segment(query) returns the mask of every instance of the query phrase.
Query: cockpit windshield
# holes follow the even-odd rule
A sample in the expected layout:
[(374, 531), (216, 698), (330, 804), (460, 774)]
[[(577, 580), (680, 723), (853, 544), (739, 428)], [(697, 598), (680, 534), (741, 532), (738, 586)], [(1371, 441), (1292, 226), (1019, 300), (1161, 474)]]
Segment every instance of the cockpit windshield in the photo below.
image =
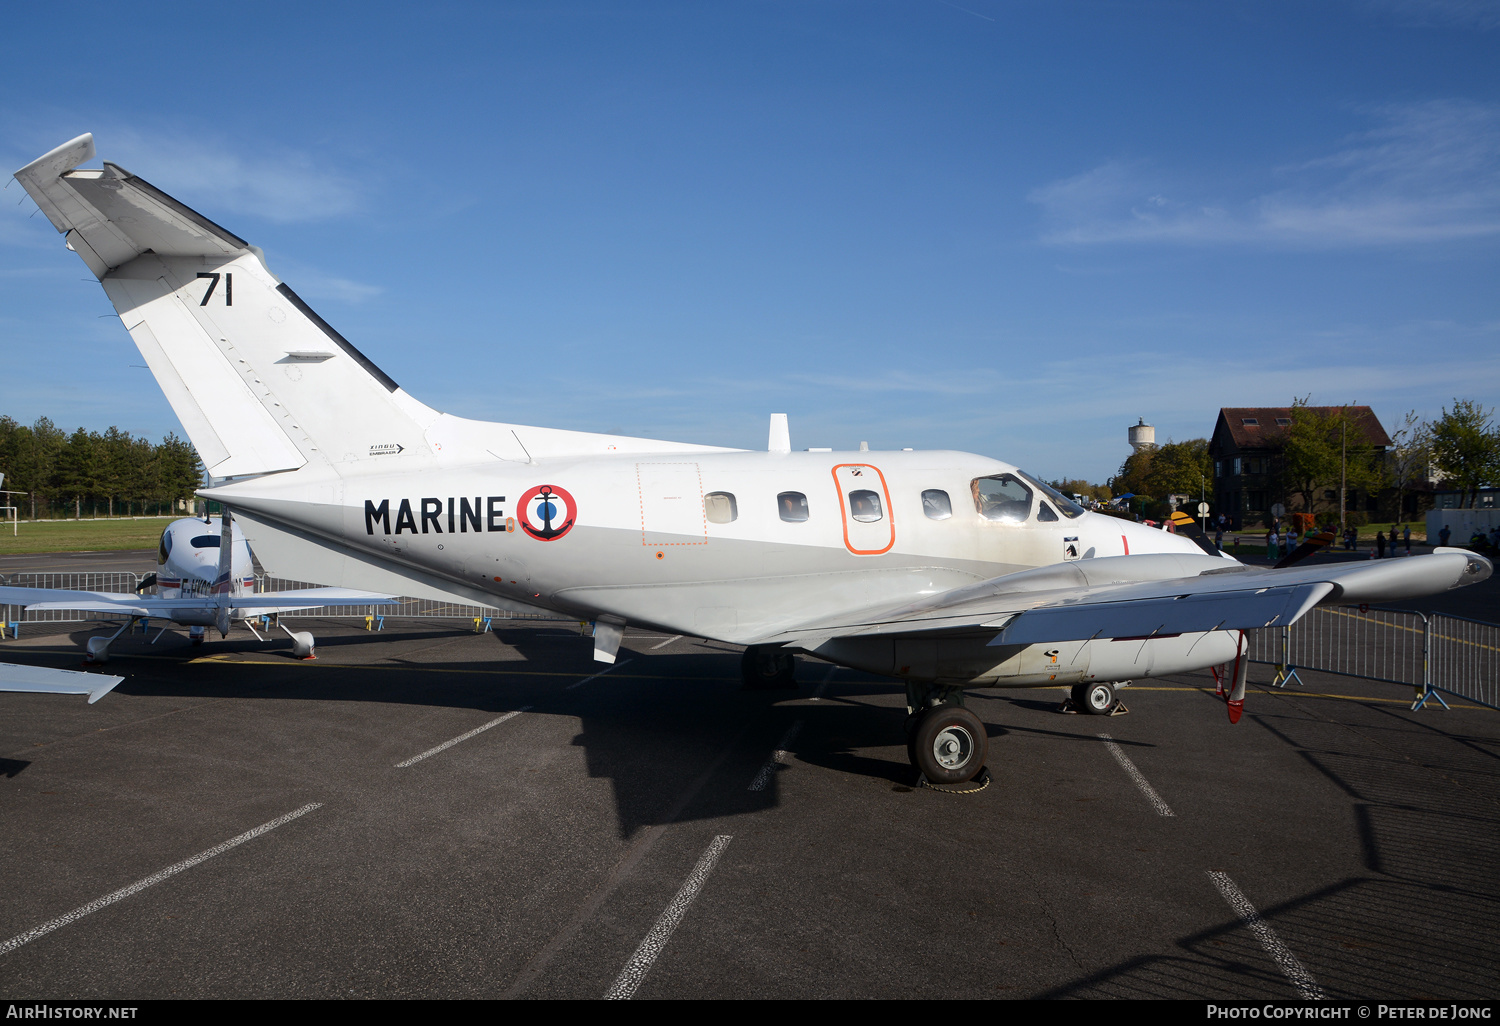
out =
[(1064, 495), (1055, 488), (1041, 481), (1024, 471), (1017, 471), (1021, 476), (1050, 498), (1065, 517), (1072, 519), (1077, 517), (1086, 511), (1083, 507)]

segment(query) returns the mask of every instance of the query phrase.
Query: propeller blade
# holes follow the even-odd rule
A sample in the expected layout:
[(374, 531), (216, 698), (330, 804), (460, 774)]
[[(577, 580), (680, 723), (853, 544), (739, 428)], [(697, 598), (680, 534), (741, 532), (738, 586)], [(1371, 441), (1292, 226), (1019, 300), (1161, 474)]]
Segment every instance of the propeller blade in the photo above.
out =
[(1297, 547), (1275, 564), (1273, 568), (1286, 568), (1327, 547), (1335, 538), (1334, 531), (1326, 530), (1315, 534), (1307, 536)]

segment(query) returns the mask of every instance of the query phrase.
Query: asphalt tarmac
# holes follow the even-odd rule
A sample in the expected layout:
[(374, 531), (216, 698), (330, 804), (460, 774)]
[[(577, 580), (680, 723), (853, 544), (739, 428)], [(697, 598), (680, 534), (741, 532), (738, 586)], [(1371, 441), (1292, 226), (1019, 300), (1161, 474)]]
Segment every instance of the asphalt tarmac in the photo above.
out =
[[(1409, 712), (1409, 689), (1303, 672), (1303, 688), (1252, 687), (1243, 721), (1231, 726), (1206, 674), (1143, 682), (1123, 692), (1129, 714), (1103, 718), (1059, 714), (1059, 690), (971, 692), (970, 704), (990, 728), (991, 787), (970, 795), (914, 788), (902, 738), (903, 690), (897, 683), (799, 660), (797, 692), (743, 692), (731, 646), (629, 632), (615, 668), (601, 675), (576, 627), (535, 626), (478, 634), (440, 622), (399, 623), (376, 635), (334, 621), (298, 621), (320, 636), (317, 662), (292, 661), (286, 639), (257, 642), (242, 631), (193, 649), (180, 635), (122, 640), (111, 668), (129, 679), (93, 707), (78, 697), (0, 695), (0, 994), (7, 998), (313, 997), (839, 997), (1494, 998), (1498, 990), (1500, 713), (1473, 707)], [(41, 633), (0, 644), (0, 659), (76, 668), (85, 631)]]

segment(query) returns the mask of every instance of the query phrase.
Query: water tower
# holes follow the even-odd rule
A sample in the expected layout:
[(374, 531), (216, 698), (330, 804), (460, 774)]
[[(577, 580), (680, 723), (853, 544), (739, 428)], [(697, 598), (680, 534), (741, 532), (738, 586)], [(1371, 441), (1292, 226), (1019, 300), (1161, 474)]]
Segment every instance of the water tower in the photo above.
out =
[(1156, 448), (1154, 426), (1144, 424), (1143, 418), (1139, 418), (1137, 425), (1133, 426), (1128, 429), (1129, 442), (1135, 452)]

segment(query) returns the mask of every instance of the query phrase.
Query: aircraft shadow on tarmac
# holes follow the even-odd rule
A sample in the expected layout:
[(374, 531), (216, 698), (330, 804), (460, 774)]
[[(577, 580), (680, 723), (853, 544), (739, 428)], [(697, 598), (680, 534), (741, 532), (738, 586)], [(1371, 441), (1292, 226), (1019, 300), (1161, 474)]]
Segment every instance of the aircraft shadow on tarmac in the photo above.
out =
[[(548, 627), (536, 629), (497, 628), (491, 636), (506, 647), (504, 660), (442, 660), (441, 646), (471, 636), (469, 631), (402, 630), (318, 637), (323, 663), (305, 669), (290, 657), (290, 639), (273, 637), (260, 643), (240, 632), (193, 647), (182, 634), (170, 632), (153, 645), (154, 632), (124, 636), (114, 645), (109, 669), (127, 676), (115, 692), (121, 695), (350, 701), (464, 708), (491, 715), (529, 706), (529, 715), (573, 717), (581, 726), (572, 743), (584, 750), (588, 776), (612, 781), (620, 836), (630, 837), (643, 827), (671, 821), (710, 819), (759, 811), (780, 804), (779, 778), (789, 767), (779, 764), (761, 790), (748, 787), (796, 720), (803, 721), (785, 760), (907, 787), (916, 782), (904, 749), (902, 683), (843, 672), (832, 696), (781, 708), (783, 701), (809, 698), (826, 664), (802, 662), (802, 685), (796, 690), (746, 691), (740, 686), (740, 651), (730, 646), (687, 643), (671, 653), (622, 649), (616, 668), (578, 685), (606, 667), (592, 661), (592, 641), (573, 629)], [(397, 652), (378, 663), (331, 665), (331, 653), (375, 641), (417, 643), (408, 662)], [(37, 655), (76, 657), (87, 638), (103, 632), (95, 625), (29, 651)], [(680, 812), (675, 807), (722, 754), (712, 785), (699, 788)], [(448, 738), (412, 738), (413, 752)], [(1058, 736), (1098, 743), (1095, 737), (1059, 731)], [(1009, 730), (989, 722), (989, 736), (996, 740)], [(853, 700), (880, 695), (883, 705)]]
[[(1500, 891), (1493, 869), (1500, 852), (1500, 813), (1492, 794), (1500, 756), (1492, 747), (1497, 739), (1450, 733), (1437, 724), (1405, 717), (1405, 710), (1377, 706), (1371, 711), (1391, 724), (1356, 730), (1335, 721), (1288, 715), (1259, 715), (1250, 717), (1353, 800), (1351, 823), (1329, 823), (1331, 848), (1345, 841), (1358, 846), (1366, 871), (1260, 910), (1260, 916), (1299, 957), (1329, 999), (1366, 1000), (1377, 996), (1494, 1000), (1497, 947), (1492, 925), (1500, 914)], [(1177, 939), (1175, 954), (1134, 957), (1038, 996), (1045, 998), (1172, 998), (1293, 996), (1294, 992), (1251, 934), (1226, 906), (1223, 924)], [(1434, 765), (1425, 734), (1437, 733), (1465, 748), (1461, 768)], [(1439, 786), (1434, 769), (1445, 775), (1448, 786)], [(1300, 856), (1289, 849), (1288, 863)]]

